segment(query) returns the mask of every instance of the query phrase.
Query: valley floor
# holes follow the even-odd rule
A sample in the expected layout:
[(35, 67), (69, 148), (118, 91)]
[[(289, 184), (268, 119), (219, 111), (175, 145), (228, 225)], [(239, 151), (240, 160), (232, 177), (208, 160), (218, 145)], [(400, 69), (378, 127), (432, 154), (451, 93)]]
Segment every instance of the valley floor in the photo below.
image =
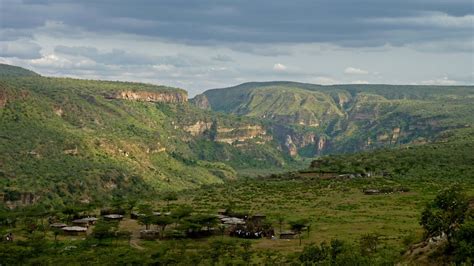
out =
[[(156, 262), (172, 256), (177, 264), (190, 263), (182, 257), (193, 258), (205, 265), (215, 260), (220, 264), (232, 263), (244, 260), (245, 243), (250, 243), (248, 253), (254, 263), (288, 263), (298, 260), (298, 255), (312, 243), (330, 243), (335, 239), (341, 240), (355, 250), (359, 250), (360, 241), (365, 236), (372, 235), (378, 238), (377, 251), (370, 255), (370, 263), (377, 264), (401, 262), (405, 258), (401, 255), (413, 244), (421, 240), (423, 231), (419, 223), (421, 213), (426, 204), (434, 198), (437, 192), (454, 183), (459, 182), (469, 196), (474, 196), (474, 183), (470, 180), (444, 180), (397, 178), (358, 178), (342, 180), (324, 180), (284, 176), (276, 178), (243, 179), (219, 185), (213, 185), (196, 190), (180, 192), (176, 201), (172, 201), (169, 207), (172, 211), (179, 206), (187, 205), (192, 207), (193, 213), (217, 214), (220, 209), (232, 209), (234, 213), (264, 214), (275, 230), (275, 239), (265, 238), (244, 242), (244, 240), (222, 235), (216, 231), (214, 236), (195, 239), (145, 241), (139, 238), (139, 231), (145, 228), (136, 221), (127, 218), (120, 222), (119, 230), (131, 232), (130, 239), (108, 239), (97, 242), (91, 233), (94, 229), (89, 229), (89, 236), (58, 236), (58, 242), (54, 241), (53, 231), (44, 231), (46, 236), (40, 241), (32, 234), (26, 233), (19, 223), (15, 229), (2, 227), (2, 231), (12, 231), (16, 237), (14, 243), (1, 243), (2, 249), (1, 255), (7, 262), (17, 259), (27, 252), (28, 256), (20, 259), (26, 264), (37, 263), (55, 264), (68, 260), (72, 264), (83, 264), (81, 257), (98, 264), (113, 264), (114, 260), (105, 254), (116, 254), (125, 261), (144, 263)], [(298, 239), (278, 239), (280, 231), (288, 231), (292, 222), (300, 219), (307, 219), (310, 230), (305, 230), (301, 233), (302, 241), (301, 246)], [(370, 189), (388, 190), (403, 188), (403, 192), (384, 193), (376, 195), (366, 195), (363, 190)], [(152, 203), (155, 209), (163, 210), (168, 209), (167, 201), (157, 200)], [(236, 252), (233, 256), (228, 249), (216, 251), (216, 245), (227, 245)], [(40, 244), (44, 245), (40, 253), (31, 252)], [(171, 232), (175, 229), (172, 223), (166, 230)], [(25, 250), (21, 248), (30, 245), (34, 246)], [(418, 265), (421, 261), (410, 262)]]

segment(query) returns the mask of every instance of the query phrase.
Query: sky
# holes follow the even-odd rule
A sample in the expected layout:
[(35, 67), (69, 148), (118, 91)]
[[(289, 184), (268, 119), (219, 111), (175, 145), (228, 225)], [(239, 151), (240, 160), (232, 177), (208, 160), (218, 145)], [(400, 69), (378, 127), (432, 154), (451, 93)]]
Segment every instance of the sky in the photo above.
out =
[(130, 0), (0, 0), (0, 62), (22, 66), (47, 76), (61, 76), (94, 79), (137, 81), (183, 88), (192, 96), (208, 89), (225, 87), (251, 81), (287, 80), (319, 84), (414, 84), (459, 85), (474, 84), (474, 0), (244, 0)]

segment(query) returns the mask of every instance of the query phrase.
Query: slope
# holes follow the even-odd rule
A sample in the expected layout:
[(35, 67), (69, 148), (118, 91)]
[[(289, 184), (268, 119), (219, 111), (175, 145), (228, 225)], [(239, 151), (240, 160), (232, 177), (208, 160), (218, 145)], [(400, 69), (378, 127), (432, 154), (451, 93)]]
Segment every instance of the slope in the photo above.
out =
[[(75, 201), (89, 201), (111, 197), (113, 193), (127, 194), (132, 193), (145, 195), (149, 192), (198, 187), (204, 184), (219, 183), (236, 177), (235, 167), (258, 168), (281, 167), (290, 159), (277, 150), (272, 138), (258, 121), (248, 118), (238, 118), (227, 115), (219, 115), (198, 109), (187, 103), (187, 93), (180, 89), (138, 83), (99, 81), (42, 77), (38, 75), (15, 76), (5, 75), (0, 80), (0, 183), (6, 200), (16, 201), (24, 195), (34, 195), (32, 201), (45, 200), (50, 202)], [(17, 67), (2, 67), (3, 72), (19, 72)]]
[(236, 114), (263, 119), (272, 125), (273, 131), (282, 148), (295, 157), (300, 156), (312, 157), (316, 155), (356, 151), (415, 143), (424, 143), (434, 141), (439, 134), (446, 130), (474, 125), (474, 119), (471, 114), (474, 110), (474, 86), (468, 86), (357, 85), (341, 85), (325, 86), (292, 82), (262, 82), (260, 83), (246, 83), (230, 88), (209, 90), (191, 101), (201, 108), (205, 108), (224, 113)]

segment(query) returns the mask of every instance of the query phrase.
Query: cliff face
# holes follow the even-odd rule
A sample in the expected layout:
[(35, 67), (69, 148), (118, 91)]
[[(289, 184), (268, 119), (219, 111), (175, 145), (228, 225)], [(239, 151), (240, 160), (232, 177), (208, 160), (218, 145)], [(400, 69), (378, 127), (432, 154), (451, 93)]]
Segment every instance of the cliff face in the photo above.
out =
[(183, 129), (187, 132), (191, 134), (193, 136), (198, 136), (203, 134), (203, 133), (211, 128), (212, 122), (198, 121), (196, 123), (191, 125), (186, 126), (185, 125)]
[(296, 156), (298, 152), (297, 148), (292, 139), (290, 135), (288, 135), (286, 136), (285, 145), (284, 143), (286, 150), (290, 156), (294, 157)]
[(229, 144), (233, 144), (239, 142), (244, 142), (248, 140), (260, 137), (264, 142), (270, 140), (271, 140), (271, 136), (267, 136), (266, 131), (259, 125), (248, 125), (244, 126), (240, 126), (235, 128), (231, 128), (221, 127), (217, 129), (218, 134), (217, 135), (216, 141), (220, 142), (224, 142)]
[[(269, 134), (268, 136), (266, 130), (262, 126), (258, 125), (242, 125), (234, 127), (229, 127), (221, 126), (217, 125), (216, 130), (216, 135), (214, 141), (231, 144), (236, 144), (239, 142), (244, 142), (251, 139), (257, 138), (261, 138), (262, 142), (263, 143), (272, 139), (272, 138)], [(194, 137), (203, 136), (211, 130), (213, 122), (197, 121), (196, 123), (183, 127), (184, 130), (189, 133)]]
[(151, 102), (168, 103), (182, 103), (187, 102), (187, 93), (178, 91), (174, 92), (173, 91), (167, 92), (163, 92), (141, 91), (136, 91), (129, 90), (125, 91), (122, 91), (118, 93), (112, 95), (108, 98), (117, 99), (121, 99), (137, 101)]
[(210, 110), (211, 108), (210, 104), (207, 98), (204, 94), (202, 94), (195, 96), (190, 102), (193, 104), (197, 107), (204, 110)]

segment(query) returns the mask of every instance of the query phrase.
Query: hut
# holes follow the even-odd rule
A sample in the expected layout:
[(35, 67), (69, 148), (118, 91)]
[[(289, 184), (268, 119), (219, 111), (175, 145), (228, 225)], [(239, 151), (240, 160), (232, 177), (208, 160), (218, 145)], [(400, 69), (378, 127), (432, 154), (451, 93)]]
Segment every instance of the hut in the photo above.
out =
[(291, 239), (295, 238), (296, 234), (295, 232), (291, 231), (288, 231), (280, 233), (280, 239)]
[(104, 219), (108, 220), (112, 220), (119, 221), (123, 219), (123, 215), (119, 214), (110, 214), (102, 216), (104, 217)]
[(234, 225), (244, 225), (245, 223), (246, 222), (242, 219), (234, 217), (225, 217), (227, 218), (222, 218), (221, 221), (223, 224)]
[(140, 239), (149, 240), (154, 240), (158, 238), (159, 236), (159, 232), (156, 230), (141, 230), (140, 233)]
[(92, 225), (95, 224), (98, 220), (98, 218), (94, 217), (85, 217), (87, 218), (82, 218), (82, 220), (84, 220), (88, 222), (90, 224), (88, 225)]
[(77, 220), (73, 220), (72, 223), (73, 224), (77, 226), (86, 227), (90, 226), (89, 225), (89, 221), (84, 219), (75, 219)]
[(50, 227), (53, 228), (59, 229), (67, 226), (66, 224), (62, 223), (54, 223), (50, 224)]
[(87, 228), (86, 227), (76, 226), (67, 226), (62, 228), (63, 232), (68, 235), (74, 235), (85, 234), (87, 232)]
[(376, 195), (381, 193), (380, 190), (374, 189), (367, 189), (363, 190), (363, 193), (367, 195)]

